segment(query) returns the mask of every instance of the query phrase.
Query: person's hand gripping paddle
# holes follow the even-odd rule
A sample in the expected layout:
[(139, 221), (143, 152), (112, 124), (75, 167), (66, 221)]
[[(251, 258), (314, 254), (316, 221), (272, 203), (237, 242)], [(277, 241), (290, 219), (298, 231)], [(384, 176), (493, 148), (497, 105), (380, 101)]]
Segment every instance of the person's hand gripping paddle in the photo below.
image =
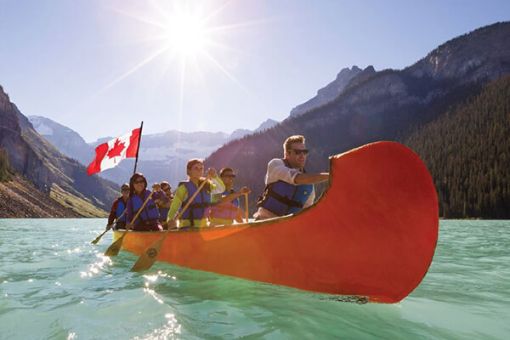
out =
[(121, 237), (111, 244), (107, 250), (105, 251), (104, 255), (109, 256), (114, 256), (118, 255), (122, 245), (124, 237), (126, 236), (128, 232), (128, 228), (133, 225), (133, 224), (136, 220), (145, 207), (149, 200), (151, 199), (153, 192), (151, 192), (141, 207), (137, 212), (131, 222), (127, 227), (126, 225), (126, 230), (122, 235)]

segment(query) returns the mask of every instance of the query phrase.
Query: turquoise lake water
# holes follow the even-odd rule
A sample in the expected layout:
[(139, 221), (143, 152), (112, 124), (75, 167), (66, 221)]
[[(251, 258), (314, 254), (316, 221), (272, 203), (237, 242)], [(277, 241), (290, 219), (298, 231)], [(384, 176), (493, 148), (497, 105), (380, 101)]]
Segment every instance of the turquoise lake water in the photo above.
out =
[(431, 268), (418, 288), (402, 302), (392, 305), (338, 302), (333, 296), (311, 293), (283, 287), (247, 281), (158, 263), (145, 274), (131, 273), (129, 269), (137, 257), (124, 251), (111, 260), (101, 255), (111, 242), (111, 234), (107, 234), (97, 246), (89, 243), (103, 230), (106, 220), (96, 219), (0, 219), (0, 339), (154, 339), (177, 338), (189, 339), (216, 338), (314, 339), (343, 338), (429, 339), (434, 338), (460, 339), (510, 339), (510, 221), (441, 221), (439, 241)]

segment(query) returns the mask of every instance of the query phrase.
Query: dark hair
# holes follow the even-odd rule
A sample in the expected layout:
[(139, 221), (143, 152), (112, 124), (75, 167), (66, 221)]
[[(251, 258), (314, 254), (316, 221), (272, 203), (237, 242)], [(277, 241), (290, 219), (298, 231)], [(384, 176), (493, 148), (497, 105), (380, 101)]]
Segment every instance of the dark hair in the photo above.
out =
[(134, 188), (134, 183), (137, 179), (142, 178), (144, 182), (144, 190), (146, 189), (148, 184), (146, 179), (142, 173), (136, 173), (131, 176), (129, 184), (130, 188), (130, 197), (132, 197), (133, 196), (135, 191)]
[(168, 186), (169, 189), (171, 189), (171, 187), (168, 181), (161, 181), (161, 184), (160, 182), (161, 187), (166, 186)]
[(194, 158), (189, 160), (188, 160), (186, 168), (188, 169), (186, 170), (191, 170), (191, 169), (194, 165), (198, 163), (203, 164), (203, 160), (202, 159)]
[(188, 176), (189, 174), (189, 172), (194, 165), (199, 163), (202, 164), (205, 162), (201, 159), (195, 158), (188, 160), (186, 167)]
[(234, 173), (234, 170), (233, 169), (229, 167), (224, 167), (226, 168), (222, 168), (219, 173), (220, 177), (224, 175), (225, 172), (230, 172)]

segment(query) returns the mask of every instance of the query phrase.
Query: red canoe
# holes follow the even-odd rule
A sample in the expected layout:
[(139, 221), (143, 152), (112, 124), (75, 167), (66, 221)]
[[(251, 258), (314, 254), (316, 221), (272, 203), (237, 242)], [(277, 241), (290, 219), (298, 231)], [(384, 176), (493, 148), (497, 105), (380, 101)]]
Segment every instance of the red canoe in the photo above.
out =
[[(293, 287), (309, 291), (362, 297), (371, 302), (393, 303), (402, 300), (418, 286), (430, 266), (438, 237), (438, 207), (437, 196), (432, 179), (425, 166), (416, 154), (403, 145), (392, 142), (376, 142), (330, 158), (330, 187), (315, 205), (293, 216), (226, 227), (217, 227), (198, 230), (170, 232), (161, 249), (158, 260), (190, 268), (252, 280)], [(128, 232), (123, 243), (123, 249), (139, 255), (162, 236), (161, 232)], [(120, 237), (121, 232), (115, 231), (114, 238)]]

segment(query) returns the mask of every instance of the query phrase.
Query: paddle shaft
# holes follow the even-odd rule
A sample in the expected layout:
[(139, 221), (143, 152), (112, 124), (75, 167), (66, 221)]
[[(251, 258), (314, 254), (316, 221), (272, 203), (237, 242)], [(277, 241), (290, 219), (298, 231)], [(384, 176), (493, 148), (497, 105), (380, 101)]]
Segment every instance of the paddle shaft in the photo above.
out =
[(249, 221), (249, 213), (248, 196), (250, 194), (246, 193), (244, 194), (245, 202), (245, 215), (246, 223), (250, 222)]
[(102, 237), (110, 230), (117, 221), (123, 217), (127, 210), (127, 208), (125, 208), (121, 215), (115, 219), (115, 220), (111, 225), (107, 225), (107, 227), (105, 231), (104, 231), (91, 242), (93, 244), (97, 244)]
[(207, 182), (208, 181), (207, 177), (199, 186), (195, 192), (188, 201), (186, 205), (181, 210), (173, 220), (176, 220), (180, 219), (180, 218), (191, 204), (196, 197), (203, 188)]
[(122, 218), (125, 214), (127, 210), (127, 205), (121, 215), (117, 218), (115, 220), (112, 224), (112, 226)]
[[(146, 205), (151, 198), (153, 194), (153, 192), (150, 192), (149, 196), (147, 198), (143, 203), (141, 207), (137, 212), (129, 225), (130, 226), (134, 225), (133, 224), (139, 216)], [(129, 226), (126, 226), (126, 230), (128, 227)], [(125, 212), (127, 209), (126, 207), (126, 209)]]

